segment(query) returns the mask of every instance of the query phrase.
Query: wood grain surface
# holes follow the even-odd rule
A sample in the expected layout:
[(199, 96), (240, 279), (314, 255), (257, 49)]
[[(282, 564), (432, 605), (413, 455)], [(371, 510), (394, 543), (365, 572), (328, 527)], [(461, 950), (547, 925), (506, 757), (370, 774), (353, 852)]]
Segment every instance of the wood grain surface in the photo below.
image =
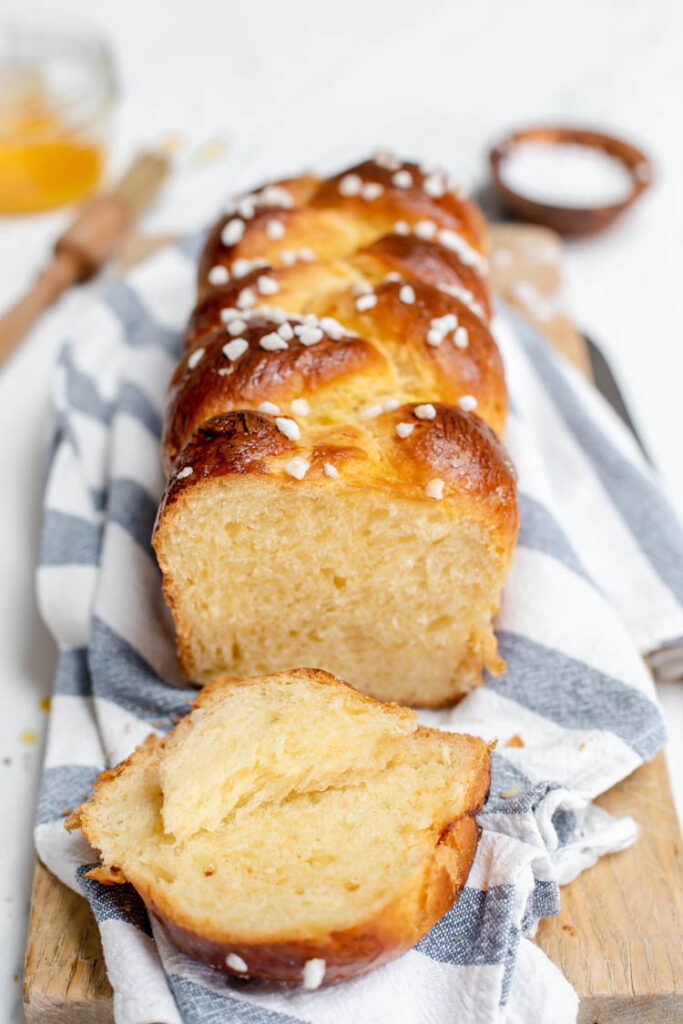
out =
[(625, 851), (602, 858), (592, 868), (562, 890), (560, 917), (542, 919), (535, 939), (576, 988), (582, 997), (578, 1024), (655, 1022), (678, 1024), (683, 1021), (683, 885), (681, 833), (674, 808), (664, 753), (660, 754), (596, 801), (617, 817), (630, 813), (641, 827), (639, 842)]
[(511, 224), (494, 224), (489, 226), (490, 281), (494, 291), (528, 320), (587, 378), (591, 379), (590, 359), (583, 339), (566, 310), (562, 268), (562, 240), (552, 231), (542, 226)]
[(107, 977), (98, 928), (88, 902), (65, 886), (38, 860), (34, 875), (24, 974), (24, 1006), (27, 1024), (109, 1024), (113, 1021), (112, 990)]
[[(673, 802), (663, 753), (600, 798), (598, 802), (616, 816), (631, 814), (642, 828), (638, 842), (626, 851), (605, 857), (562, 891), (562, 914), (541, 923), (535, 941), (561, 969), (580, 995), (579, 1024), (681, 1024), (683, 1017), (683, 876), (681, 868), (681, 837)], [(36, 864), (24, 977), (24, 996), (27, 1024), (109, 1024), (113, 1019), (111, 988), (107, 979), (97, 926), (86, 901), (59, 882), (41, 863)], [(539, 328), (555, 348), (589, 376), (588, 358), (581, 336), (556, 300), (562, 281), (560, 239), (549, 230), (533, 226), (493, 225), (490, 230), (491, 278), (494, 289)], [(153, 247), (144, 243), (139, 250), (149, 253)]]

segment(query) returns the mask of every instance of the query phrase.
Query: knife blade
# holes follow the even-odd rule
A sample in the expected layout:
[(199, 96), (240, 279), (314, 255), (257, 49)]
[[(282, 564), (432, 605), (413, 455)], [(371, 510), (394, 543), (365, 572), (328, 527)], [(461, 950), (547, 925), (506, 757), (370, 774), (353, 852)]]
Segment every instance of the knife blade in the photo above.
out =
[(622, 392), (607, 360), (600, 348), (592, 338), (583, 331), (581, 333), (586, 345), (590, 361), (594, 383), (596, 387), (629, 429), (641, 450), (644, 457), (649, 464), (653, 465), (652, 459), (644, 444), (632, 418)]

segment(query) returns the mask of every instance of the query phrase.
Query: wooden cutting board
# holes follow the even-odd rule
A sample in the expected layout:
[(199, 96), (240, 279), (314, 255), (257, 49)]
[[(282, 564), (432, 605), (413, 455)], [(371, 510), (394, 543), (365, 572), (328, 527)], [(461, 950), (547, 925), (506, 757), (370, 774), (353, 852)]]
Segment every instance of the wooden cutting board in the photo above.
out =
[[(681, 869), (681, 836), (672, 799), (664, 754), (660, 754), (597, 801), (616, 816), (631, 814), (643, 829), (638, 843), (626, 851), (605, 857), (562, 891), (562, 913), (541, 923), (535, 941), (561, 969), (580, 995), (579, 1024), (679, 1024), (683, 1019), (683, 875)], [(41, 863), (36, 863), (24, 974), (24, 1002), (27, 1024), (109, 1024), (113, 1022), (112, 993), (106, 974), (98, 930), (88, 903), (57, 880)], [(490, 232), (492, 282), (495, 290), (542, 330), (548, 341), (590, 378), (590, 364), (583, 339), (557, 302), (561, 281), (561, 242), (553, 232), (535, 226), (493, 225)], [(142, 244), (141, 251), (149, 253), (149, 242)]]

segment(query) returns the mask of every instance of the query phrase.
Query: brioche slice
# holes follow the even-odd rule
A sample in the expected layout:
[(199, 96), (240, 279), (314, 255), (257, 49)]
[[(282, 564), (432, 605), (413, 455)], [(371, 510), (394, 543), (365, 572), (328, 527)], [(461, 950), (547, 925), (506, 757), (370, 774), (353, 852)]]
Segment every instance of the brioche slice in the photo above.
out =
[(79, 827), (101, 854), (101, 865), (90, 874), (107, 883), (130, 881), (182, 950), (221, 971), (303, 983), (308, 987), (361, 973), (410, 949), (451, 906), (465, 882), (477, 847), (478, 831), (473, 815), (486, 798), (489, 782), (489, 747), (480, 739), (419, 727), (414, 711), (368, 699), (329, 674), (310, 668), (244, 680), (216, 679), (199, 693), (191, 713), (163, 740), (152, 736), (121, 765), (100, 775), (93, 796), (67, 820), (68, 829)]

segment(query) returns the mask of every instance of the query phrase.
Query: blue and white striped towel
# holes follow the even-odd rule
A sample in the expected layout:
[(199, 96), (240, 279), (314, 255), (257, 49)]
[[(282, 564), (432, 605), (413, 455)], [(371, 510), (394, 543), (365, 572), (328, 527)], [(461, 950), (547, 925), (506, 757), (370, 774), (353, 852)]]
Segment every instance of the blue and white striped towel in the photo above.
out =
[[(559, 884), (571, 879), (603, 853), (632, 843), (638, 830), (631, 818), (617, 822), (590, 801), (653, 756), (665, 740), (662, 720), (641, 655), (683, 635), (683, 541), (677, 522), (627, 433), (598, 395), (549, 351), (542, 339), (505, 309), (498, 310), (496, 326), (512, 397), (506, 440), (518, 469), (521, 533), (496, 626), (507, 670), (452, 709), (421, 714), (424, 723), (498, 739), (490, 798), (479, 819), (484, 830), (471, 875), (458, 903), (412, 952), (358, 980), (311, 992), (231, 979), (194, 963), (173, 949), (130, 887), (105, 887), (83, 876), (96, 857), (81, 835), (65, 833), (62, 813), (82, 801), (100, 770), (121, 760), (151, 731), (164, 732), (187, 707), (189, 692), (169, 684), (178, 683), (171, 626), (149, 540), (163, 483), (158, 438), (168, 382), (178, 355), (181, 333), (195, 294), (195, 265), (201, 238), (195, 237), (158, 254), (81, 313), (59, 358), (56, 393), (58, 420), (45, 496), (45, 520), (38, 576), (39, 604), (60, 650), (35, 836), (38, 853), (54, 874), (89, 898), (100, 926), (118, 1024), (210, 1024), (214, 1022), (352, 1024), (425, 1024), (449, 1019), (476, 1024), (574, 1021), (578, 1002), (570, 986), (530, 939), (539, 918), (559, 911)], [(525, 745), (504, 745), (516, 733)]]

